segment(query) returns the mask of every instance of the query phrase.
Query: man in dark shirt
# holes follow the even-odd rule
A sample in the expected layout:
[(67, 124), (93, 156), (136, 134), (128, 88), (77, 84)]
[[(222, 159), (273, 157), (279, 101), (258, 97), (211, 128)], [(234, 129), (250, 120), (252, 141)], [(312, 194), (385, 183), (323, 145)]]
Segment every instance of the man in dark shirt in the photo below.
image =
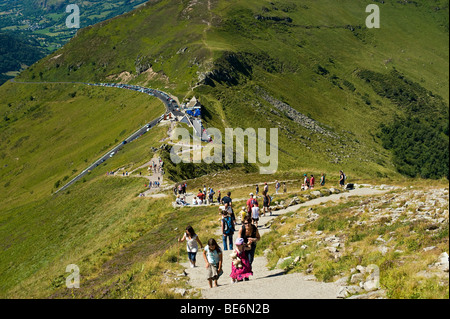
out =
[(230, 196), (231, 196), (231, 192), (228, 192), (226, 197), (225, 195), (222, 199), (222, 204), (228, 204), (231, 208), (232, 206), (232, 200)]

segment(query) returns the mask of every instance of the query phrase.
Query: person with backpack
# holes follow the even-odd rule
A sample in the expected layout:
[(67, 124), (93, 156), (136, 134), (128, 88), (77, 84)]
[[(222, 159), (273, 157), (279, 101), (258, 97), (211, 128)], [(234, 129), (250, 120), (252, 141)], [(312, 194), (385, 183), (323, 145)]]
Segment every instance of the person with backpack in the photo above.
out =
[(275, 184), (276, 194), (278, 194), (278, 192), (281, 186), (279, 182), (277, 180)]
[(184, 234), (182, 238), (177, 240), (180, 242), (186, 241), (186, 247), (191, 268), (194, 268), (196, 263), (196, 257), (198, 250), (198, 244), (200, 245), (203, 250), (203, 245), (192, 227), (190, 226), (191, 225), (187, 226)]
[(235, 243), (236, 248), (235, 249), (235, 255), (234, 260), (238, 259), (239, 261), (237, 265), (233, 261), (231, 264), (231, 272), (230, 276), (233, 283), (244, 281), (249, 281), (249, 276), (253, 276), (252, 267), (250, 263), (246, 252), (245, 251), (244, 241), (243, 238), (238, 238)]
[(311, 175), (310, 180), (310, 189), (314, 189), (315, 180), (314, 175)]
[(256, 248), (256, 244), (260, 239), (260, 235), (256, 226), (252, 224), (252, 217), (251, 215), (247, 215), (242, 228), (240, 229), (238, 238), (242, 238), (244, 242), (245, 252), (246, 250), (247, 254), (250, 264), (252, 264), (254, 259), (254, 256)]
[(259, 207), (257, 203), (254, 203), (252, 209), (252, 218), (253, 224), (257, 227), (258, 227), (259, 217), (259, 211), (260, 213)]
[[(229, 247), (230, 250), (233, 250), (233, 235), (235, 230), (233, 221), (230, 215), (224, 210), (222, 213), (221, 227), (222, 233), (224, 251), (228, 250), (228, 248)], [(228, 246), (227, 245), (227, 239), (228, 241)]]

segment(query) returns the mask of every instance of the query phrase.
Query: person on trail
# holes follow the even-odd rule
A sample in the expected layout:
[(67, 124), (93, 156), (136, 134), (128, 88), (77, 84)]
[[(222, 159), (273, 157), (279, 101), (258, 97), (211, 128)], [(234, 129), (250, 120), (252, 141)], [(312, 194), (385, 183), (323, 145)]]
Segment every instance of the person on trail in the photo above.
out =
[(214, 287), (218, 287), (218, 279), (223, 273), (222, 267), (223, 259), (222, 251), (221, 250), (215, 239), (212, 238), (208, 240), (208, 245), (204, 248), (203, 252), (203, 256), (205, 261), (207, 272), (207, 279), (209, 283), (209, 287), (212, 288), (213, 286), (213, 280), (214, 282)]
[(309, 188), (309, 180), (307, 174), (304, 174), (304, 178), (303, 183), (301, 189), (302, 190), (308, 190)]
[(243, 239), (245, 248), (250, 264), (252, 264), (254, 259), (254, 256), (256, 248), (256, 242), (259, 241), (260, 237), (257, 227), (252, 224), (252, 217), (251, 215), (247, 215), (242, 228), (240, 229), (238, 237)]
[(278, 192), (281, 186), (279, 182), (277, 180), (275, 183), (276, 194), (278, 194)]
[(310, 180), (310, 189), (314, 189), (315, 180), (314, 175), (311, 175)]
[(197, 203), (197, 197), (194, 197), (192, 201), (193, 206), (194, 205), (197, 205), (198, 201)]
[[(235, 243), (236, 247), (234, 251), (236, 255), (231, 265), (231, 272), (230, 276), (232, 279), (232, 283), (240, 282), (244, 280), (247, 281), (249, 280), (249, 276), (253, 276), (252, 267), (249, 260), (246, 252), (245, 251), (244, 242), (243, 238), (238, 238)], [(240, 263), (239, 261), (236, 267), (235, 262), (239, 257)]]
[(258, 185), (254, 185), (256, 186), (255, 192), (255, 196), (258, 196), (259, 192), (259, 186)]
[(180, 183), (178, 186), (178, 194), (180, 194), (181, 196), (182, 192), (182, 186)]
[(203, 250), (203, 245), (192, 227), (190, 225), (186, 227), (183, 237), (178, 239), (178, 242), (181, 242), (186, 241), (186, 247), (190, 263), (190, 267), (193, 268), (196, 266), (196, 257), (198, 250), (198, 243)]
[(219, 189), (218, 193), (218, 197), (217, 200), (218, 204), (220, 204), (222, 199), (221, 196), (221, 192)]
[(177, 205), (185, 206), (188, 204), (184, 201), (185, 200), (181, 198), (180, 195), (177, 195), (176, 202)]
[(255, 226), (258, 227), (259, 217), (259, 212), (260, 212), (259, 208), (258, 203), (254, 203), (252, 209), (252, 221)]
[(346, 177), (343, 171), (341, 169), (340, 171), (340, 177), (339, 184), (342, 188), (343, 186), (344, 188), (345, 182)]
[(197, 195), (198, 199), (202, 202), (200, 203), (203, 204), (204, 196), (203, 192), (199, 189), (199, 193)]
[(269, 190), (267, 182), (265, 182), (264, 187), (264, 189), (262, 190), (266, 191), (267, 194)]
[(270, 209), (271, 199), (271, 198), (264, 190), (263, 192), (263, 209), (262, 216), (265, 216), (266, 213), (269, 212), (271, 217), (272, 213)]
[(233, 224), (234, 226), (236, 222), (236, 218), (233, 210), (232, 209), (232, 208), (229, 203), (226, 203), (224, 206), (223, 210), (232, 218)]
[(283, 182), (283, 192), (286, 193), (287, 193), (287, 189), (286, 184), (287, 183)]
[(209, 202), (212, 203), (213, 203), (213, 197), (215, 193), (213, 189), (211, 188), (210, 187), (209, 196)]
[(233, 207), (232, 206), (231, 192), (227, 192), (227, 196), (225, 196), (223, 197), (221, 203), (223, 204), (227, 204), (228, 202), (229, 206)]
[(325, 175), (323, 172), (321, 175), (320, 185), (323, 186), (325, 185)]
[(223, 244), (224, 250), (228, 250), (227, 241), (228, 240), (229, 249), (232, 250), (233, 248), (233, 235), (235, 230), (233, 221), (231, 217), (226, 211), (222, 211), (221, 229), (222, 233)]
[(252, 210), (252, 208), (254, 204), (258, 204), (257, 200), (256, 199), (255, 197), (254, 199), (254, 194), (252, 193), (249, 194), (250, 198), (247, 201), (247, 211), (251, 216)]

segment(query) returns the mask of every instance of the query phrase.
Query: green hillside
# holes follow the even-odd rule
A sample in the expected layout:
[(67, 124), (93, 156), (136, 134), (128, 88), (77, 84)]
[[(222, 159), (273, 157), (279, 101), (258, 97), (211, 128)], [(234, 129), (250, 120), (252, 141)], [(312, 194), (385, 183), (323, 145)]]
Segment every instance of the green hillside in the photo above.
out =
[[(220, 175), (190, 181), (190, 186), (199, 188), (205, 181), (224, 190), (234, 185), (286, 179), (299, 179), (303, 173), (328, 174), (330, 183), (336, 183), (339, 169), (343, 169), (351, 181), (364, 180), (389, 182), (413, 178), (448, 178), (448, 140), (449, 70), (448, 1), (397, 2), (388, 0), (381, 4), (381, 29), (367, 29), (365, 25), (367, 0), (317, 1), (162, 0), (149, 2), (132, 12), (81, 30), (65, 46), (24, 71), (16, 79), (17, 83), (9, 82), (0, 87), (0, 248), (0, 297), (170, 298), (175, 296), (163, 279), (163, 270), (177, 269), (177, 247), (174, 239), (187, 224), (199, 225), (203, 240), (213, 232), (216, 208), (189, 209), (181, 214), (171, 206), (171, 197), (138, 199), (146, 180), (137, 177), (132, 179), (108, 178), (105, 173), (122, 167), (134, 168), (145, 163), (155, 154), (150, 147), (160, 148), (168, 128), (160, 125), (137, 141), (125, 146), (119, 154), (62, 194), (51, 196), (58, 186), (72, 178), (138, 127), (162, 114), (165, 108), (161, 102), (146, 95), (122, 90), (56, 82), (126, 82), (163, 90), (176, 96), (182, 101), (195, 95), (203, 103), (204, 126), (218, 128), (279, 128), (279, 171), (273, 175), (259, 175), (253, 166), (236, 166)], [(167, 163), (173, 181), (198, 177), (205, 172), (217, 173), (204, 164), (197, 167), (186, 165), (183, 172), (171, 163)], [(80, 265), (83, 289), (72, 292), (65, 289), (65, 267), (72, 263)], [(156, 152), (167, 161), (167, 151)]]

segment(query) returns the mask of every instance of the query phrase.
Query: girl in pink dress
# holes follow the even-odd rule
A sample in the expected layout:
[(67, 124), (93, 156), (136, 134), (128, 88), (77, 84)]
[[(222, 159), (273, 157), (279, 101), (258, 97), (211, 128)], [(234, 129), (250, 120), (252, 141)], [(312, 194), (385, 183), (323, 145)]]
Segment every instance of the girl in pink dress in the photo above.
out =
[(235, 249), (236, 257), (240, 259), (241, 263), (236, 266), (232, 261), (232, 270), (230, 276), (232, 279), (233, 283), (237, 282), (244, 280), (246, 281), (250, 279), (248, 277), (253, 275), (252, 268), (244, 248), (244, 242), (243, 238), (238, 238), (235, 243)]

